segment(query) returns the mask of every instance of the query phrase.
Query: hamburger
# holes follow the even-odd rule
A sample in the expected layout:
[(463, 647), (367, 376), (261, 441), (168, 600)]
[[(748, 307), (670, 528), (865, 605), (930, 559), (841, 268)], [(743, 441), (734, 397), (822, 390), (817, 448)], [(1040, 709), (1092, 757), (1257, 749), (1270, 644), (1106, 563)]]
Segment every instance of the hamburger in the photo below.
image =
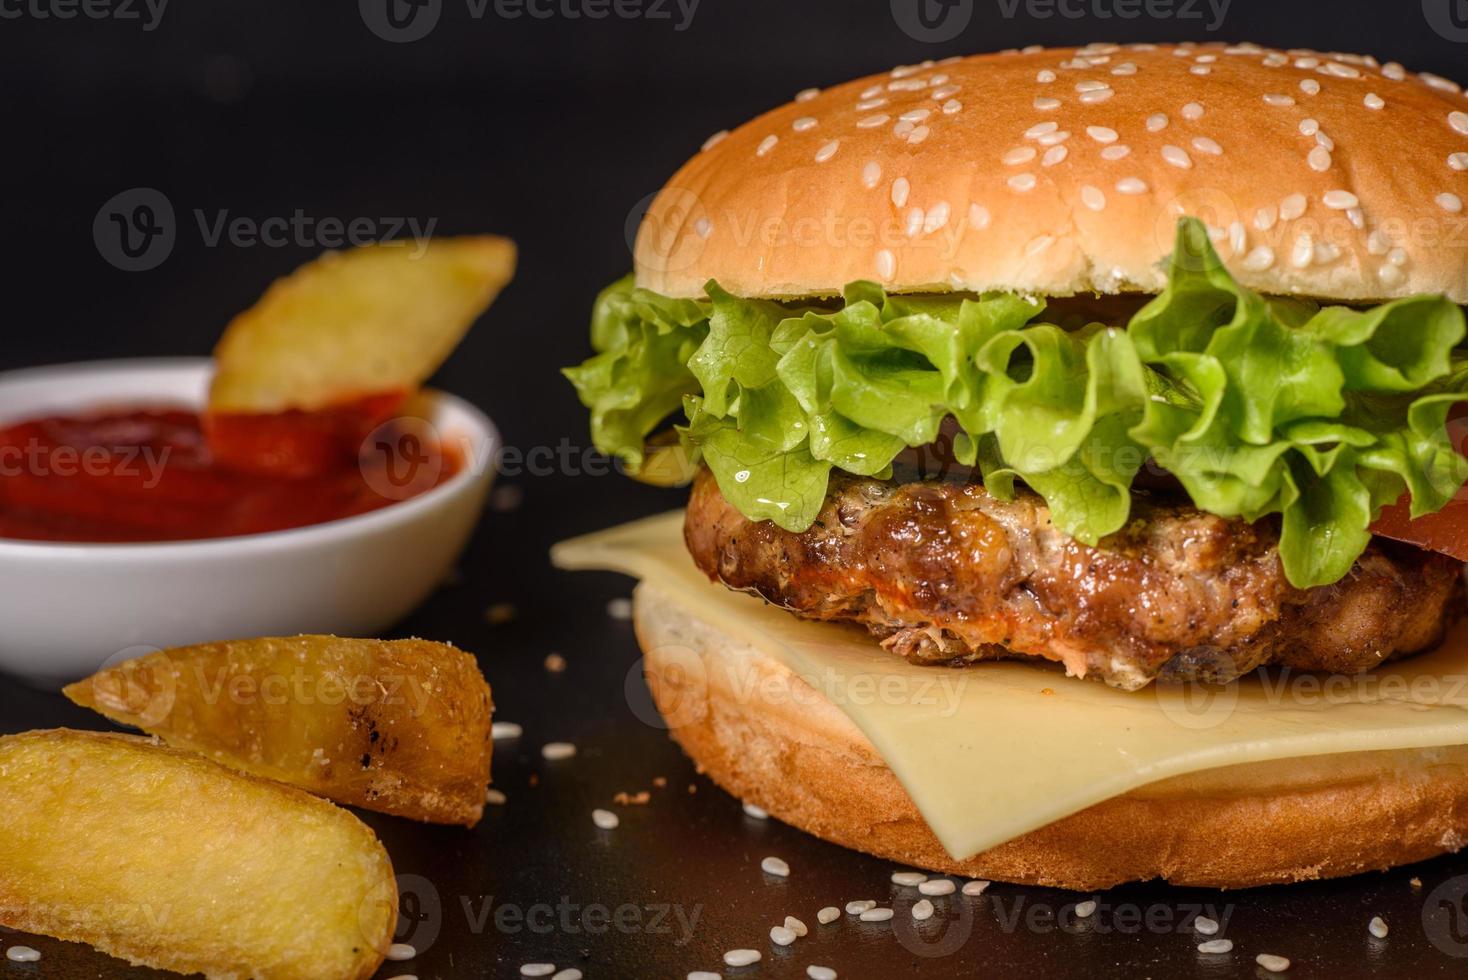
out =
[[(634, 605), (648, 682), (677, 742), (723, 787), (820, 837), (917, 867), (1081, 889), (1146, 878), (1229, 887), (1356, 873), (1459, 849), (1468, 833), (1468, 729), (1387, 724), (1357, 708), (1383, 701), (1356, 680), (1351, 711), (1303, 719), (1287, 697), (1235, 728), (1187, 732), (1189, 754), (1136, 760), (1123, 783), (1048, 772), (1068, 737), (1130, 755), (1121, 713), (1145, 728), (1188, 686), (1250, 699), (1273, 677), (1373, 678), (1397, 669), (1431, 680), (1468, 661), (1440, 644), (1462, 608), (1462, 562), (1468, 559), (1467, 463), (1454, 440), (1455, 407), (1468, 398), (1463, 304), (1468, 301), (1468, 100), (1456, 83), (1358, 55), (1218, 44), (1130, 45), (1014, 51), (918, 64), (816, 91), (707, 141), (654, 198), (635, 241), (633, 273), (597, 298), (590, 360), (565, 372), (589, 411), (594, 444), (648, 482), (692, 482), (680, 561), (709, 581), (774, 605), (808, 658), (772, 656), (780, 630), (747, 606), (723, 617), (702, 593), (645, 580)], [(954, 833), (957, 782), (913, 767), (900, 712), (858, 712), (802, 673), (823, 643), (907, 678), (920, 669), (978, 686), (996, 718), (1036, 692), (1060, 693), (1030, 736), (1005, 738), (1002, 780), (1045, 779), (1048, 804), (984, 837)], [(932, 753), (974, 749), (965, 716), (925, 727)], [(738, 675), (811, 695), (772, 701), (726, 680)]]

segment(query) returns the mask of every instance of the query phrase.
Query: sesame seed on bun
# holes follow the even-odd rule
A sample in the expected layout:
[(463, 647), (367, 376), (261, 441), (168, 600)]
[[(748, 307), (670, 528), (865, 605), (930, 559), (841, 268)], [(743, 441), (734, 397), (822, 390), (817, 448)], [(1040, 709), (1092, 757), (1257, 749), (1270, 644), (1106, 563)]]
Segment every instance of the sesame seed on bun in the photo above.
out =
[(1051, 296), (1161, 291), (1178, 216), (1195, 215), (1207, 222), (1221, 256), (1242, 284), (1261, 292), (1361, 303), (1430, 292), (1468, 303), (1468, 100), (1457, 83), (1364, 56), (1220, 44), (1132, 45), (1018, 51), (928, 62), (797, 96), (795, 101), (714, 138), (670, 180), (649, 209), (635, 248), (637, 284), (670, 296), (700, 296), (711, 277), (736, 296), (793, 298), (837, 295), (852, 280), (873, 279), (894, 292), (1001, 290)]

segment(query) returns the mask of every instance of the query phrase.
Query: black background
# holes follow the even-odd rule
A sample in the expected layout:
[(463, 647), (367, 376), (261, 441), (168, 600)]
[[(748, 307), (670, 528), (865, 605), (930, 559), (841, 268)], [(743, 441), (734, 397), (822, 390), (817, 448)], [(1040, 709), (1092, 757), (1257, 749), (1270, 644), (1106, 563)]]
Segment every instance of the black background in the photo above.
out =
[[(393, 45), (371, 33), (355, 4), (284, 0), (173, 1), (151, 32), (139, 20), (35, 17), (32, 0), (0, 4), (25, 14), (0, 20), (0, 267), (4, 275), (2, 368), (110, 357), (206, 353), (230, 316), (325, 244), (308, 234), (281, 245), (209, 244), (195, 217), (315, 218), (434, 221), (436, 233), (499, 231), (521, 244), (519, 277), (436, 379), (489, 411), (513, 448), (571, 447), (554, 473), (506, 478), (525, 492), (519, 511), (489, 514), (463, 562), (463, 576), (399, 630), (454, 641), (480, 654), (503, 717), (526, 724), (524, 742), (500, 744), (495, 779), (511, 798), (472, 834), (368, 816), (428, 904), (415, 964), (387, 964), (380, 976), (514, 976), (521, 962), (550, 959), (595, 977), (682, 977), (689, 969), (718, 969), (721, 950), (746, 945), (766, 951), (761, 967), (726, 975), (797, 977), (811, 961), (837, 966), (843, 976), (1254, 976), (1253, 954), (1278, 951), (1296, 960), (1290, 976), (1463, 975), (1468, 942), (1429, 942), (1438, 885), (1461, 902), (1468, 862), (1455, 859), (1340, 882), (1228, 894), (1136, 886), (1108, 893), (1094, 922), (1082, 931), (1046, 929), (1042, 912), (1073, 901), (1061, 892), (998, 886), (984, 899), (949, 900), (941, 926), (963, 941), (943, 957), (907, 926), (814, 926), (815, 909), (857, 898), (889, 898), (888, 867), (776, 824), (752, 821), (686, 762), (659, 729), (640, 720), (635, 641), (604, 609), (628, 584), (611, 576), (569, 576), (549, 569), (545, 551), (554, 540), (678, 504), (679, 496), (586, 470), (585, 414), (555, 370), (584, 356), (587, 312), (596, 290), (628, 269), (628, 217), (709, 134), (789, 99), (795, 91), (926, 58), (1037, 43), (1195, 38), (1362, 51), (1448, 76), (1468, 76), (1468, 46), (1434, 32), (1418, 1), (1232, 0), (1220, 31), (1205, 0), (1188, 16), (1105, 18), (1110, 2), (1067, 4), (1085, 16), (1005, 14), (1008, 2), (973, 0), (970, 24), (955, 40), (929, 45), (904, 35), (887, 3), (702, 0), (685, 30), (675, 3), (664, 18), (570, 18), (561, 0), (550, 17), (471, 16), (464, 0), (444, 0), (441, 19), (425, 40)], [(106, 200), (139, 186), (161, 190), (175, 210), (173, 251), (148, 271), (122, 272), (104, 260), (92, 223)], [(9, 684), (0, 691), (2, 728), (97, 722), (54, 697)], [(113, 976), (131, 971), (86, 950), (37, 938), (45, 957), (36, 967), (0, 966), (16, 976)], [(1231, 906), (1235, 954), (1209, 958), (1193, 952), (1197, 937), (1176, 926), (1196, 902)], [(670, 781), (610, 835), (593, 829), (588, 812), (619, 790), (645, 789), (660, 774)], [(493, 907), (574, 906), (547, 931), (472, 923), (488, 895)], [(594, 932), (589, 903), (642, 908), (637, 925)], [(780, 952), (765, 933), (789, 911), (806, 920), (813, 935)], [(579, 742), (580, 756), (563, 764), (542, 763), (537, 746), (560, 737)], [(655, 925), (648, 907), (667, 903), (699, 918), (685, 943), (676, 917)], [(757, 868), (763, 854), (782, 854), (796, 870), (786, 882), (765, 881)], [(519, 617), (495, 627), (482, 614), (491, 603), (514, 603)], [(1378, 913), (1394, 925), (1386, 943), (1369, 940), (1364, 923)], [(1128, 931), (1128, 905), (1171, 923)], [(551, 649), (565, 653), (570, 670), (550, 676), (540, 664)]]

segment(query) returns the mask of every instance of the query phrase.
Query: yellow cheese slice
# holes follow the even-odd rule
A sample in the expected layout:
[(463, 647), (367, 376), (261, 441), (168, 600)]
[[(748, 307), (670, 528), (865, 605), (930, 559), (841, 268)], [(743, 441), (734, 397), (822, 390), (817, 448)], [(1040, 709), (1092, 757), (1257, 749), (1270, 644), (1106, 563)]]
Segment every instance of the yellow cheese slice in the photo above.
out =
[(693, 564), (681, 540), (681, 513), (670, 513), (562, 543), (552, 551), (560, 568), (620, 571), (674, 592), (701, 618), (771, 655), (838, 705), (871, 740), (949, 853), (961, 860), (1105, 800), (1166, 777), (1235, 764), (1334, 753), (1468, 744), (1468, 626), (1457, 627), (1438, 650), (1356, 678), (1299, 673), (1248, 678), (1218, 687), (1155, 685), (1131, 694), (1024, 662), (989, 662), (960, 669), (913, 665), (881, 648), (858, 628), (803, 621), (759, 599), (712, 584)]

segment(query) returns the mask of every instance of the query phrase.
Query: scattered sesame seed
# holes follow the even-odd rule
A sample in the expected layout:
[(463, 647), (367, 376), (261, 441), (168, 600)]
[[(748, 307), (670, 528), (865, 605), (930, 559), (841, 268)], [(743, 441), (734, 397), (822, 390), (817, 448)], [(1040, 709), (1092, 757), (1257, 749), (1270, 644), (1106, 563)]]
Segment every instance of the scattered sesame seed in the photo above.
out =
[(1085, 92), (1080, 97), (1081, 102), (1088, 105), (1101, 103), (1107, 101), (1114, 95), (1114, 91), (1110, 88), (1103, 89)]
[(960, 86), (956, 85), (945, 85), (930, 91), (929, 96), (935, 101), (941, 101), (946, 100), (960, 91)]
[(573, 743), (565, 742), (551, 742), (542, 746), (541, 754), (545, 760), (556, 761), (570, 759), (576, 755), (577, 749)]
[(1056, 73), (1048, 68), (1037, 73), (1036, 80), (1038, 83), (1045, 84), (1053, 83), (1056, 79)]
[(777, 857), (769, 856), (761, 860), (761, 870), (767, 874), (779, 877), (788, 877), (790, 873), (790, 869), (788, 863)]
[(1291, 962), (1286, 957), (1271, 954), (1263, 953), (1256, 956), (1255, 961), (1260, 967), (1269, 972), (1276, 973), (1283, 972), (1289, 968)]
[(816, 126), (819, 122), (813, 117), (807, 116), (803, 116), (795, 119), (792, 123), (792, 129), (797, 132), (804, 132)]
[[(556, 652), (551, 652), (545, 657), (543, 663), (544, 668), (549, 672), (554, 673), (563, 673), (567, 668), (567, 662), (564, 656)], [(701, 237), (707, 237), (706, 234)]]
[(862, 185), (868, 189), (874, 189), (880, 181), (882, 172), (880, 164), (875, 161), (869, 161), (864, 166), (862, 172)]
[(485, 802), (490, 805), (504, 805), (507, 801), (506, 795), (500, 790), (493, 788), (487, 788), (486, 793)]
[(1018, 193), (1024, 193), (1033, 189), (1037, 184), (1037, 179), (1034, 174), (1028, 173), (1022, 173), (1009, 178), (1007, 182), (1009, 187), (1014, 191)]
[(1049, 147), (1043, 156), (1041, 162), (1043, 167), (1051, 167), (1061, 162), (1066, 159), (1068, 155), (1068, 148), (1062, 144)]
[(772, 942), (779, 946), (785, 947), (793, 944), (796, 938), (796, 934), (791, 930), (783, 926), (775, 926), (770, 929), (769, 935)]
[(1330, 169), (1332, 162), (1331, 152), (1323, 146), (1317, 146), (1311, 150), (1307, 157), (1307, 162), (1311, 169), (1318, 172), (1324, 172)]
[(880, 107), (887, 103), (887, 99), (882, 97), (876, 97), (862, 100), (856, 104), (856, 109), (863, 112)]
[(925, 898), (912, 905), (911, 914), (913, 919), (919, 921), (924, 921), (932, 917), (935, 911), (933, 903), (929, 900)]
[(496, 721), (492, 723), (491, 730), (492, 739), (497, 741), (518, 738), (523, 734), (522, 726), (516, 723), (508, 721)]
[(1343, 78), (1355, 79), (1360, 77), (1361, 73), (1356, 69), (1348, 65), (1342, 64), (1338, 62), (1332, 61), (1322, 65), (1321, 72)]
[(1315, 133), (1315, 139), (1318, 145), (1329, 151), (1334, 151), (1335, 147), (1333, 139), (1322, 130)]
[(1195, 121), (1204, 115), (1204, 109), (1202, 105), (1196, 102), (1190, 102), (1183, 106), (1181, 113), (1186, 120)]
[(1091, 210), (1100, 212), (1106, 205), (1106, 197), (1100, 189), (1090, 185), (1083, 185), (1080, 190), (1082, 203)]
[(1097, 908), (1097, 902), (1093, 900), (1086, 900), (1079, 903), (1075, 906), (1075, 913), (1078, 918), (1087, 918), (1094, 914)]
[(909, 210), (906, 216), (904, 230), (907, 237), (912, 238), (921, 232), (925, 219), (924, 209), (915, 207)]
[(840, 917), (840, 910), (834, 907), (828, 906), (819, 910), (816, 916), (818, 922), (823, 925), (830, 924)]
[(982, 230), (988, 227), (991, 221), (991, 214), (989, 210), (980, 204), (975, 203), (971, 203), (969, 210), (969, 220), (970, 226), (978, 230)]
[(1208, 917), (1200, 915), (1194, 918), (1193, 923), (1194, 930), (1201, 935), (1210, 936), (1216, 935), (1219, 930), (1219, 926), (1218, 922)]
[(1116, 190), (1120, 193), (1126, 195), (1139, 195), (1148, 192), (1148, 186), (1143, 180), (1133, 177), (1129, 177), (1123, 179), (1116, 184)]
[(772, 134), (765, 137), (758, 145), (756, 149), (756, 155), (762, 157), (766, 155), (778, 142), (778, 137)]
[(1463, 135), (1468, 135), (1468, 113), (1461, 111), (1454, 111), (1449, 114), (1448, 119), (1451, 128)]
[(1077, 93), (1083, 93), (1106, 90), (1110, 88), (1109, 83), (1103, 81), (1091, 80), (1084, 80), (1079, 82), (1074, 86)]
[(1026, 163), (1034, 159), (1037, 155), (1037, 151), (1032, 147), (1021, 146), (1013, 148), (1004, 153), (1000, 160), (1006, 165), (1014, 166)]
[(850, 915), (859, 915), (876, 907), (876, 902), (871, 900), (855, 900), (847, 903), (845, 907), (846, 913)]
[(1198, 152), (1211, 155), (1221, 155), (1223, 151), (1222, 147), (1214, 140), (1208, 137), (1202, 136), (1197, 136), (1192, 141), (1192, 146)]
[(950, 879), (944, 878), (928, 880), (919, 884), (918, 891), (925, 896), (944, 896), (954, 894), (957, 885)]
[(1414, 889), (1420, 889), (1423, 885), (1421, 878), (1414, 875), (1409, 881), (1409, 886)]
[(1363, 98), (1363, 103), (1368, 109), (1377, 110), (1384, 108), (1385, 104), (1385, 100), (1374, 92), (1368, 94)]
[(808, 928), (800, 919), (787, 915), (784, 920), (784, 927), (788, 929), (798, 937), (805, 937), (808, 933)]
[(797, 93), (793, 99), (797, 102), (805, 102), (815, 98), (820, 93), (820, 89), (812, 87), (804, 89)]
[(1160, 152), (1163, 159), (1169, 164), (1182, 169), (1188, 169), (1192, 167), (1192, 160), (1185, 150), (1174, 145), (1164, 145)]
[(728, 130), (721, 130), (708, 137), (701, 145), (701, 151), (707, 151), (725, 139), (729, 134)]
[(811, 965), (807, 967), (806, 974), (809, 980), (836, 980), (838, 973), (833, 969), (828, 967), (816, 965)]
[(1321, 85), (1316, 79), (1305, 79), (1300, 82), (1300, 89), (1305, 93), (1309, 95), (1317, 95), (1321, 90)]
[(1403, 281), (1405, 275), (1400, 268), (1392, 265), (1383, 265), (1377, 271), (1378, 278), (1384, 283), (1388, 285), (1396, 285)]
[(1300, 57), (1294, 62), (1294, 66), (1301, 69), (1308, 70), (1316, 68), (1320, 65), (1320, 59), (1312, 57)]
[(1257, 210), (1254, 217), (1254, 227), (1260, 231), (1266, 231), (1273, 227), (1278, 219), (1278, 208), (1271, 205)]
[(1368, 924), (1368, 930), (1371, 935), (1378, 939), (1384, 939), (1388, 936), (1389, 928), (1384, 919), (1380, 915), (1372, 918)]
[(1208, 954), (1221, 954), (1230, 952), (1233, 948), (1233, 942), (1228, 939), (1212, 939), (1199, 944), (1197, 947), (1197, 952)]
[(417, 975), (411, 974), (398, 974), (388, 979), (391, 980), (418, 980)]
[(1086, 130), (1087, 134), (1093, 139), (1100, 143), (1107, 144), (1115, 143), (1118, 138), (1118, 133), (1113, 129), (1107, 127), (1097, 126), (1088, 126)]
[(1030, 240), (1027, 244), (1025, 250), (1025, 255), (1030, 256), (1035, 255), (1049, 248), (1055, 242), (1055, 237), (1051, 235), (1040, 235)]
[(33, 948), (21, 945), (17, 945), (9, 948), (6, 952), (7, 959), (13, 962), (22, 962), (27, 963), (40, 961), (41, 956), (40, 952)]
[(1286, 197), (1281, 201), (1279, 213), (1281, 220), (1289, 221), (1300, 217), (1305, 213), (1307, 206), (1307, 200), (1303, 194), (1296, 193)]
[(898, 207), (902, 207), (906, 204), (910, 191), (910, 183), (906, 177), (898, 177), (893, 182), (891, 186), (891, 200), (894, 205)]
[(1110, 161), (1114, 161), (1122, 159), (1130, 155), (1131, 150), (1129, 146), (1124, 144), (1115, 144), (1104, 148), (1099, 155), (1104, 159)]
[(1129, 76), (1137, 74), (1137, 66), (1133, 63), (1127, 62), (1116, 66), (1111, 70), (1111, 74), (1115, 76)]
[(884, 922), (892, 919), (894, 914), (893, 909), (886, 907), (872, 907), (860, 913), (859, 917), (861, 922)]
[(530, 977), (541, 977), (548, 976), (555, 972), (556, 968), (554, 964), (550, 963), (526, 963), (521, 966), (519, 971), (521, 976)]
[(899, 119), (915, 123), (925, 121), (931, 114), (931, 110), (927, 108), (917, 108), (901, 113)]
[(1395, 62), (1390, 62), (1382, 67), (1382, 73), (1384, 77), (1396, 81), (1400, 81), (1404, 80), (1406, 76), (1406, 72), (1403, 66)]
[(1446, 192), (1438, 195), (1435, 199), (1437, 204), (1444, 210), (1450, 213), (1459, 213), (1463, 211), (1464, 207), (1463, 200), (1456, 194)]
[(1321, 130), (1318, 121), (1313, 118), (1307, 118), (1300, 121), (1298, 128), (1301, 134), (1308, 137), (1313, 137)]
[(619, 826), (620, 820), (616, 813), (603, 809), (594, 809), (592, 812), (592, 820), (596, 827), (603, 830), (614, 830)]
[(917, 872), (904, 871), (902, 872), (895, 872), (889, 877), (892, 884), (904, 887), (914, 887), (919, 885), (928, 880), (928, 875)]
[(1275, 93), (1268, 93), (1263, 96), (1263, 101), (1270, 106), (1284, 107), (1293, 106), (1297, 103), (1293, 97), (1287, 95)]
[(582, 980), (583, 974), (581, 970), (574, 968), (570, 968), (559, 971), (552, 976), (550, 980)]
[(895, 273), (895, 257), (889, 249), (881, 249), (876, 254), (876, 270), (881, 278), (887, 280), (892, 279)]
[(717, 973), (706, 971), (693, 971), (687, 974), (686, 980), (722, 980), (721, 975)]
[(1468, 152), (1455, 152), (1448, 157), (1447, 162), (1449, 167), (1456, 171), (1468, 171)]
[(732, 967), (741, 967), (751, 965), (761, 960), (762, 955), (758, 950), (740, 948), (729, 950), (723, 954), (723, 959), (726, 965)]
[(742, 808), (745, 815), (758, 820), (766, 820), (769, 816), (768, 812), (762, 808), (752, 803), (746, 802), (742, 804)]
[(1419, 73), (1419, 76), (1429, 86), (1440, 90), (1454, 93), (1458, 93), (1462, 91), (1461, 86), (1457, 83), (1449, 79), (1427, 72)]
[(1031, 139), (1037, 139), (1055, 132), (1059, 129), (1059, 124), (1054, 121), (1043, 121), (1032, 126), (1025, 132), (1024, 137)]
[(1060, 107), (1062, 103), (1060, 99), (1045, 97), (1036, 97), (1033, 102), (1033, 106), (1036, 110), (1043, 111), (1052, 111)]
[(632, 619), (633, 609), (632, 601), (624, 597), (618, 597), (609, 601), (606, 608), (608, 614), (612, 619), (626, 621)]
[(817, 152), (814, 157), (815, 161), (819, 163), (825, 162), (835, 155), (839, 148), (839, 140), (833, 140), (824, 144)]
[(1146, 123), (1146, 128), (1151, 132), (1157, 132), (1166, 128), (1169, 122), (1168, 117), (1162, 113), (1155, 113), (1147, 118)]
[(946, 225), (950, 214), (950, 205), (945, 201), (939, 201), (927, 210), (923, 223), (923, 234), (932, 234)]
[(1354, 194), (1344, 190), (1328, 190), (1323, 197), (1323, 203), (1329, 208), (1336, 210), (1345, 210), (1356, 208), (1359, 204), (1359, 198)]
[(1190, 72), (1195, 75), (1204, 76), (1211, 74), (1211, 67), (1205, 64), (1195, 64), (1190, 67)]

